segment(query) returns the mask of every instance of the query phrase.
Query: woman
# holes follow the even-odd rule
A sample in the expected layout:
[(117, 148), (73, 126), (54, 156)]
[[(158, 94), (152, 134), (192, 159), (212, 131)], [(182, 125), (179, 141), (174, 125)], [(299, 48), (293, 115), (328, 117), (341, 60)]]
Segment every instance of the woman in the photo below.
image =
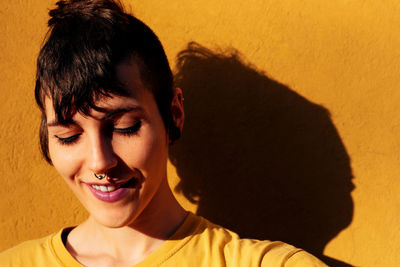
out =
[(187, 212), (176, 201), (168, 185), (166, 171), (169, 145), (179, 138), (184, 122), (183, 98), (181, 90), (173, 87), (171, 70), (160, 42), (151, 30), (139, 20), (125, 13), (119, 3), (109, 0), (98, 0), (92, 1), (73, 0), (58, 2), (56, 8), (50, 11), (49, 32), (38, 57), (35, 97), (42, 114), (40, 133), (41, 149), (46, 160), (54, 166), (89, 213), (89, 218), (76, 227), (62, 229), (58, 232), (42, 239), (29, 241), (0, 254), (1, 266), (196, 266), (325, 266), (320, 261), (302, 250), (280, 242), (261, 241), (241, 239), (235, 234), (204, 219)]

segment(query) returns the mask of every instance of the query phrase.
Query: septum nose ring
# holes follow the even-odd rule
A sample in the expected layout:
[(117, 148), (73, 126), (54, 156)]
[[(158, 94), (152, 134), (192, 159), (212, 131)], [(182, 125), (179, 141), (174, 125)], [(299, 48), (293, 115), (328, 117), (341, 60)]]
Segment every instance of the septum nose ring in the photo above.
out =
[(106, 173), (100, 174), (93, 173), (96, 178), (100, 180), (104, 179), (107, 175)]

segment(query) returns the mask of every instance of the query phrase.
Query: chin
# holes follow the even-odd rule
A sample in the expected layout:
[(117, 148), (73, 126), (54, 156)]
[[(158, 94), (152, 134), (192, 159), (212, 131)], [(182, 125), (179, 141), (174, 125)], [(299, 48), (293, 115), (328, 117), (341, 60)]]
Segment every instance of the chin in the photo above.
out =
[(131, 225), (139, 215), (140, 211), (138, 205), (134, 202), (127, 206), (122, 205), (122, 208), (119, 204), (118, 206), (98, 207), (98, 206), (87, 209), (90, 215), (90, 219), (96, 223), (102, 226), (110, 228), (119, 228)]

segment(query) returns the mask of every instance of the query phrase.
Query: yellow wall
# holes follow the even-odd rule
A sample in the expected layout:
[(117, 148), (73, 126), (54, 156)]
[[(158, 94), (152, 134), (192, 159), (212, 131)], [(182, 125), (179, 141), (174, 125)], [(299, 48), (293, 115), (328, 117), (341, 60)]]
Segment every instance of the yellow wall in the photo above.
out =
[[(400, 158), (398, 152), (400, 148), (400, 31), (400, 3), (394, 0), (319, 1), (279, 0), (218, 1), (204, 0), (144, 1), (126, 0), (125, 5), (153, 29), (162, 41), (172, 65), (182, 78), (180, 84), (187, 93), (185, 103), (189, 114), (183, 140), (173, 150), (171, 156), (175, 166), (170, 163), (169, 176), (174, 189), (179, 182), (178, 172), (182, 182), (176, 192), (184, 206), (251, 237), (278, 238), (300, 245), (329, 261), (359, 266), (396, 266), (400, 261), (399, 217), (400, 197)], [(22, 0), (3, 2), (0, 17), (0, 117), (1, 157), (0, 218), (0, 251), (24, 240), (43, 236), (64, 226), (76, 224), (85, 218), (86, 213), (52, 168), (43, 161), (38, 151), (37, 133), (39, 117), (33, 98), (35, 59), (43, 36), (46, 31), (47, 11), (55, 1)], [(187, 52), (184, 64), (176, 68), (177, 56), (192, 40), (202, 46), (192, 46), (195, 53)], [(226, 57), (227, 49), (241, 55), (230, 59)], [(191, 204), (184, 196), (197, 199), (197, 204)]]

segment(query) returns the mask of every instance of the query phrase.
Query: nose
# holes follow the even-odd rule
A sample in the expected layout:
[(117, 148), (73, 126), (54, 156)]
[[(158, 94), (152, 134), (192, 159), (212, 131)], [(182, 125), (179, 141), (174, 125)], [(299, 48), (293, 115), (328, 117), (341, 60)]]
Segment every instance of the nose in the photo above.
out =
[(89, 142), (90, 148), (88, 149), (89, 153), (88, 158), (88, 163), (89, 167), (92, 172), (97, 174), (101, 174), (105, 173), (118, 164), (118, 160), (111, 143), (109, 139), (99, 134), (96, 134), (91, 137)]

